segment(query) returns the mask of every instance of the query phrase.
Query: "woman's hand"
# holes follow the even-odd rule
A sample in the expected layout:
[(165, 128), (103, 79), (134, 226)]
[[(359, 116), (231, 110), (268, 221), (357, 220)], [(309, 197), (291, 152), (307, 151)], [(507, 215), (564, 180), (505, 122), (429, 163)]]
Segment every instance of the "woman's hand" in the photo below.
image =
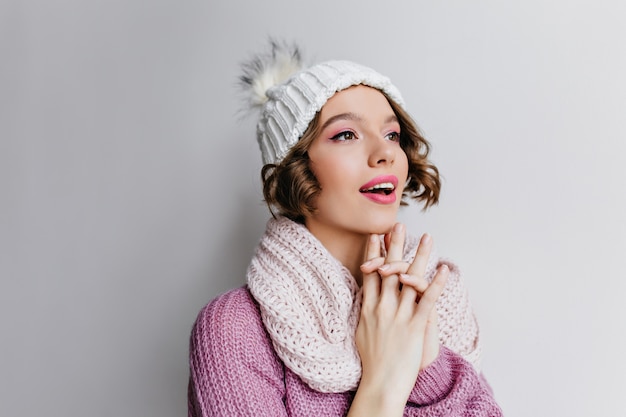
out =
[[(386, 415), (401, 415), (405, 404), (417, 378), (418, 371), (435, 359), (439, 349), (436, 321), (435, 303), (442, 291), (447, 278), (447, 270), (440, 268), (430, 285), (423, 279), (431, 244), (427, 237), (422, 238), (414, 261), (409, 265), (402, 262), (404, 239), (404, 226), (397, 223), (390, 235), (385, 238), (388, 243), (386, 257), (382, 259), (380, 238), (374, 234), (369, 238), (366, 256), (368, 261), (362, 266), (363, 276), (363, 300), (360, 319), (356, 332), (356, 343), (361, 359), (363, 372), (361, 381), (349, 415), (378, 415), (384, 411)], [(370, 407), (377, 404), (376, 409)]]
[[(361, 268), (363, 273), (371, 273), (377, 270), (382, 279), (395, 274), (399, 274), (399, 280), (402, 285), (410, 285), (418, 292), (418, 300), (429, 285), (425, 277), (425, 273), (432, 246), (432, 240), (429, 234), (424, 234), (421, 239), (413, 262), (412, 275), (408, 274), (411, 266), (408, 262), (400, 261), (386, 263), (385, 257), (378, 257), (367, 262)], [(427, 325), (424, 348), (420, 370), (424, 369), (432, 363), (437, 357), (439, 353), (439, 344), (438, 315), (436, 309), (432, 309)], [(437, 273), (443, 273), (447, 275), (449, 271), (447, 265), (442, 265)], [(390, 235), (385, 235), (386, 246), (390, 246)]]

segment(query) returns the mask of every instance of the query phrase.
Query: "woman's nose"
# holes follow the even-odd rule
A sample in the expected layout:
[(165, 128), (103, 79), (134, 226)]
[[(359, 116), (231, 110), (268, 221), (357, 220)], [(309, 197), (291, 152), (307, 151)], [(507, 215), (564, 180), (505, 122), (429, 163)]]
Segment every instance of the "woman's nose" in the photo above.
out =
[(385, 138), (378, 138), (373, 140), (372, 141), (371, 148), (368, 162), (370, 166), (377, 166), (383, 164), (392, 164), (395, 159), (395, 155), (397, 144), (394, 143)]

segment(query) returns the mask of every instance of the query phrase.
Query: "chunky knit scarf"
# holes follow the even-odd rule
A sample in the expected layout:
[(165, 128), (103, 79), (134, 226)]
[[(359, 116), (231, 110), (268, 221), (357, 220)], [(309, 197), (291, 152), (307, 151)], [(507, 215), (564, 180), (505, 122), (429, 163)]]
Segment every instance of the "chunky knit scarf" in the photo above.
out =
[[(303, 226), (283, 217), (270, 220), (248, 269), (247, 278), (249, 289), (259, 304), (263, 322), (271, 338), (275, 351), (284, 364), (313, 389), (322, 392), (343, 392), (356, 389), (361, 378), (361, 365), (355, 342), (355, 334), (360, 312), (360, 289), (351, 273)], [(453, 264), (447, 262), (452, 273), (437, 306), (439, 315), (440, 337), (443, 344), (463, 355), (477, 366), (480, 351), (477, 344), (478, 331), (465, 291), (453, 282), (460, 282), (451, 278), (458, 277), (458, 271)], [(412, 261), (419, 239), (407, 235), (404, 251), (404, 260)], [(427, 268), (427, 278), (431, 280), (438, 264), (442, 262), (432, 255)]]

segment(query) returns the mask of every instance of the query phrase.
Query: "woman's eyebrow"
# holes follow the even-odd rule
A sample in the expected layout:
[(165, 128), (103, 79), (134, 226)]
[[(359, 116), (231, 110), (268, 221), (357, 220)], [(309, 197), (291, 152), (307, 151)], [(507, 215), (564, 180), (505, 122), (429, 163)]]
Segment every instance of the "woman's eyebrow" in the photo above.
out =
[(385, 124), (391, 123), (396, 122), (394, 123), (399, 123), (399, 121), (396, 115), (394, 114), (391, 115), (385, 119)]
[[(363, 118), (359, 115), (351, 112), (343, 113), (331, 117), (323, 123), (321, 130), (323, 130), (333, 123), (340, 120), (349, 120), (353, 121), (362, 122)], [(398, 119), (396, 115), (392, 114), (385, 119), (384, 124), (394, 123), (398, 123)]]
[(346, 113), (342, 113), (331, 117), (327, 120), (326, 120), (322, 126), (322, 130), (326, 129), (328, 126), (337, 121), (342, 120), (362, 121), (363, 119), (362, 117), (357, 114), (350, 112)]

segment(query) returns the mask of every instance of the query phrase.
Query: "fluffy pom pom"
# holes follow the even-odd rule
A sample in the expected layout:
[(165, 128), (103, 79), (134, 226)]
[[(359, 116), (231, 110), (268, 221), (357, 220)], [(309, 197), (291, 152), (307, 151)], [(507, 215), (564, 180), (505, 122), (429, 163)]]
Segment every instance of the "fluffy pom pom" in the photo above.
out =
[(253, 57), (242, 65), (243, 69), (243, 73), (240, 77), (240, 84), (246, 96), (248, 106), (250, 110), (260, 108), (268, 100), (266, 93), (268, 89), (281, 83), (302, 68), (301, 52), (296, 45), (289, 45), (283, 42), (279, 42), (274, 40), (270, 40), (270, 51)]

